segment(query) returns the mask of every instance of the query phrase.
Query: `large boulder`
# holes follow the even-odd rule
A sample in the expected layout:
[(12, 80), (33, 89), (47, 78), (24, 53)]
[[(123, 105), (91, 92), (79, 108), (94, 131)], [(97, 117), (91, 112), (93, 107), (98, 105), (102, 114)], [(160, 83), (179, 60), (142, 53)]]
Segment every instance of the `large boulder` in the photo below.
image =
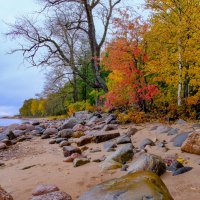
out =
[(0, 200), (13, 200), (13, 197), (8, 193), (0, 186)]
[(62, 125), (61, 129), (73, 129), (74, 126), (78, 124), (78, 120), (77, 119), (73, 117), (74, 118), (70, 118)]
[(173, 200), (173, 199), (164, 183), (162, 181), (157, 175), (150, 172), (146, 172), (142, 171), (141, 172), (133, 173), (134, 174), (129, 174), (120, 178), (114, 179), (98, 185), (87, 192), (80, 197), (79, 200), (92, 200), (96, 199), (101, 200), (115, 200), (119, 199), (128, 200)]
[(141, 156), (131, 164), (130, 165), (129, 170), (128, 168), (129, 173), (133, 173), (138, 171), (142, 171), (143, 170), (152, 172), (160, 176), (161, 175), (166, 172), (166, 166), (164, 162), (161, 157), (155, 155), (149, 154), (144, 154)]
[(200, 155), (200, 133), (192, 133), (186, 140), (181, 147), (181, 150), (185, 152), (195, 154)]

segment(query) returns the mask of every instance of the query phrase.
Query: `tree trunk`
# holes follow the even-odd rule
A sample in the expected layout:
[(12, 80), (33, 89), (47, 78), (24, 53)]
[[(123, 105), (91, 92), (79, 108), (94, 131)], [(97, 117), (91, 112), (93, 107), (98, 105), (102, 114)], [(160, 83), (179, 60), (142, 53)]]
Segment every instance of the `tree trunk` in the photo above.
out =
[(96, 32), (94, 23), (93, 19), (92, 12), (90, 5), (85, 1), (84, 5), (86, 10), (87, 17), (88, 23), (88, 34), (90, 45), (92, 57), (91, 61), (93, 73), (94, 73), (95, 81), (97, 87), (102, 88), (106, 93), (108, 90), (108, 89), (106, 85), (105, 81), (100, 75), (100, 70), (99, 61), (98, 61), (100, 58), (100, 49), (98, 49), (98, 46), (96, 38)]
[(181, 106), (182, 102), (181, 94), (182, 92), (182, 66), (183, 68), (182, 63), (182, 56), (181, 47), (181, 43), (179, 39), (178, 44), (178, 66), (179, 70), (178, 81), (178, 92), (177, 97), (178, 101), (177, 102), (178, 106)]
[(73, 97), (74, 103), (78, 101), (78, 94), (77, 81), (77, 76), (73, 71)]

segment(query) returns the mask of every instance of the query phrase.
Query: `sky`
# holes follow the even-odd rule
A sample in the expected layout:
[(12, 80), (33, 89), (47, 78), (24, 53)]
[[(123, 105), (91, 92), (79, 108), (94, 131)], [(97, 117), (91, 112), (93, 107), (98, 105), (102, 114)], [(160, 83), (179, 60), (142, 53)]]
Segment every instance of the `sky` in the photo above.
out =
[[(19, 109), (22, 105), (24, 100), (35, 97), (35, 94), (40, 93), (42, 90), (44, 82), (44, 71), (41, 71), (41, 69), (30, 67), (28, 63), (23, 63), (23, 57), (21, 53), (13, 54), (7, 54), (9, 50), (17, 48), (18, 43), (15, 41), (11, 41), (5, 37), (4, 33), (8, 32), (8, 27), (5, 23), (14, 23), (15, 19), (23, 15), (27, 15), (28, 13), (32, 13), (40, 8), (36, 1), (37, 0), (0, 0), (0, 116), (6, 116), (18, 114)], [(129, 4), (135, 7), (140, 5), (144, 0), (126, 0)]]
[(35, 96), (35, 94), (41, 92), (42, 90), (44, 78), (44, 74), (41, 70), (36, 68), (30, 67), (28, 63), (23, 63), (23, 59), (22, 54), (19, 53), (10, 55), (7, 54), (11, 48), (17, 48), (17, 41), (8, 41), (10, 40), (3, 35), (8, 31), (8, 26), (4, 23), (13, 23), (16, 17), (30, 13), (38, 9), (38, 5), (36, 4), (34, 0), (0, 0), (0, 62), (0, 116), (17, 114), (19, 109), (22, 105), (24, 100)]

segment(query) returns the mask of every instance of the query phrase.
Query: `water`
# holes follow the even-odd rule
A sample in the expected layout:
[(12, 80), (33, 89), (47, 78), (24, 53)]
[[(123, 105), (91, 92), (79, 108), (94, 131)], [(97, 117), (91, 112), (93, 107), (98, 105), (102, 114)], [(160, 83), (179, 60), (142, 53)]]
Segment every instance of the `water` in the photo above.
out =
[(29, 120), (17, 119), (4, 119), (0, 118), (0, 126), (6, 126), (17, 123), (18, 124), (20, 124), (24, 122), (27, 122)]

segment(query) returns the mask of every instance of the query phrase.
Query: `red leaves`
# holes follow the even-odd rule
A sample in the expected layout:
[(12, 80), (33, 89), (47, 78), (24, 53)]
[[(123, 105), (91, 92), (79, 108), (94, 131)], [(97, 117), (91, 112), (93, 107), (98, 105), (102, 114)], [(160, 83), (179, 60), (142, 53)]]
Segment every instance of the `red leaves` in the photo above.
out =
[(115, 107), (128, 106), (135, 104), (140, 104), (140, 102), (145, 101), (147, 102), (152, 100), (158, 92), (157, 85), (149, 85), (145, 79), (145, 74), (144, 70), (145, 66), (145, 63), (148, 59), (143, 43), (141, 35), (145, 29), (146, 31), (148, 26), (141, 24), (136, 20), (131, 22), (126, 14), (123, 19), (115, 19), (116, 30), (115, 37), (112, 42), (107, 45), (106, 51), (106, 55), (103, 59), (103, 63), (106, 68), (111, 72), (109, 76), (108, 84), (109, 92), (105, 95), (106, 99), (105, 106), (109, 108)]

